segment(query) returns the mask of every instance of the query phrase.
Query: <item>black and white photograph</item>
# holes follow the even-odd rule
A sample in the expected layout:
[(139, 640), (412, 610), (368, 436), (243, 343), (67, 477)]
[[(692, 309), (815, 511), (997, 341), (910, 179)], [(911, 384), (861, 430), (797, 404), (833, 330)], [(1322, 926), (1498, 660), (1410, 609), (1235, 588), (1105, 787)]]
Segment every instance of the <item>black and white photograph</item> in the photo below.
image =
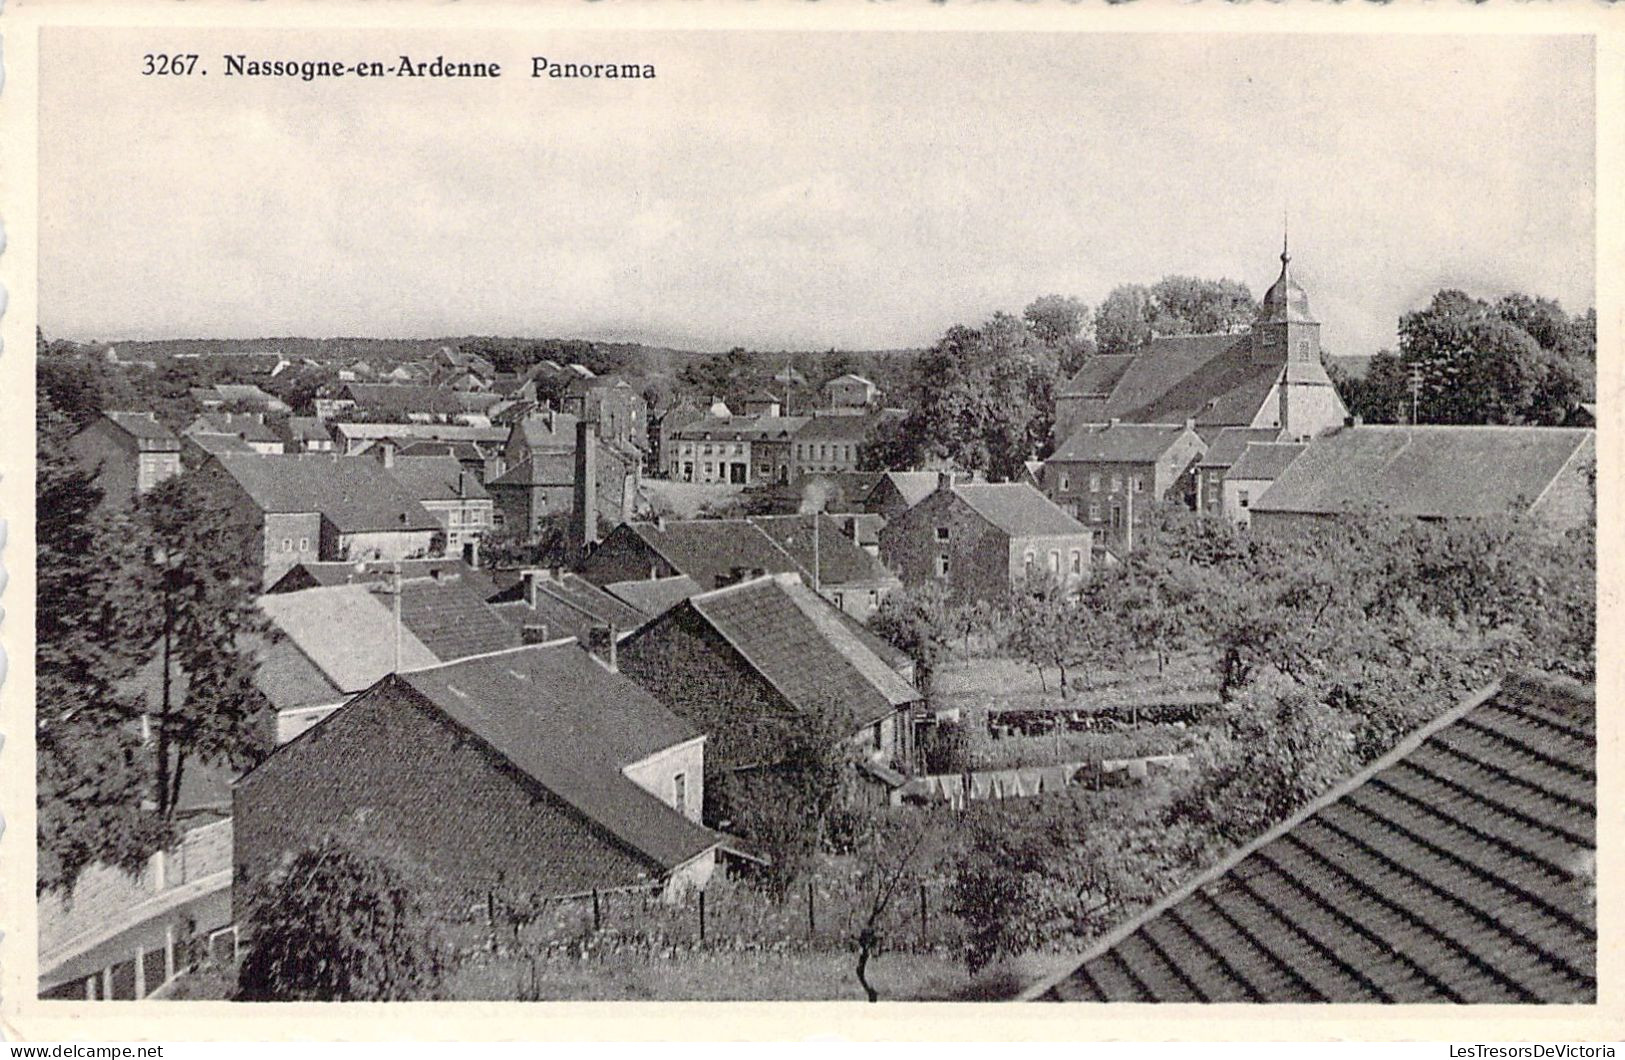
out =
[(244, 20), (222, 26), (43, 25), (38, 37), (33, 537), (13, 532), (7, 567), (34, 566), (33, 704), (10, 704), (11, 733), (33, 712), (33, 849), (9, 857), (33, 860), (37, 1012), (212, 1002), (629, 1002), (1067, 1002), (1085, 1022), (1116, 1003), (1594, 1006), (1598, 1004), (1598, 531), (1599, 334), (1619, 338), (1599, 263), (1599, 37), (1589, 33), (882, 31), (405, 26), (295, 28)]

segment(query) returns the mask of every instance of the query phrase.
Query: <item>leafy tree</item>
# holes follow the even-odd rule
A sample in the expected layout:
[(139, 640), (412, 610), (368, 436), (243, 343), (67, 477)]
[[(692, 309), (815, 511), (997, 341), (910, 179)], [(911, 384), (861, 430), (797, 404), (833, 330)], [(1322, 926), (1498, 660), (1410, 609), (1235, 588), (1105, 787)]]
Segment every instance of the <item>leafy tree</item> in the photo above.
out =
[(1038, 297), (1023, 310), (1023, 318), (1036, 337), (1047, 346), (1058, 348), (1066, 343), (1080, 338), (1089, 319), (1089, 308), (1077, 298), (1053, 294)]
[(940, 848), (941, 835), (947, 829), (932, 815), (923, 820), (912, 814), (908, 817), (888, 816), (875, 824), (856, 851), (860, 871), (857, 878), (858, 910), (863, 917), (854, 941), (857, 949), (856, 976), (870, 1003), (878, 1002), (880, 994), (869, 978), (869, 961), (884, 944), (886, 935), (898, 926), (900, 909), (907, 909), (907, 900), (926, 877)]
[(1229, 279), (1207, 280), (1184, 276), (1166, 276), (1150, 289), (1152, 331), (1159, 335), (1231, 333), (1246, 329), (1257, 315), (1258, 307), (1246, 285)]
[(238, 975), (243, 1000), (276, 1001), (387, 1001), (435, 998), (445, 969), (439, 945), (404, 873), (394, 864), (351, 843), (330, 836), (302, 851), (256, 891), (247, 914), (248, 953)]
[(1007, 650), (1036, 669), (1043, 687), (1045, 666), (1057, 668), (1062, 699), (1068, 696), (1067, 668), (1077, 658), (1079, 625), (1073, 594), (1062, 584), (1050, 577), (1030, 576), (1011, 589), (1008, 604), (1011, 627), (1006, 642)]
[(954, 617), (956, 613), (940, 583), (929, 582), (920, 586), (906, 588), (889, 594), (869, 620), (869, 628), (911, 659), (915, 664), (917, 684), (930, 696), (933, 672), (946, 656), (951, 638), (955, 633)]
[(272, 635), (254, 600), (260, 582), (259, 547), (253, 528), (235, 519), (232, 508), (217, 493), (207, 471), (193, 470), (160, 483), (144, 497), (139, 511), (149, 545), (150, 566), (143, 585), (150, 595), (159, 670), (158, 708), (154, 720), (156, 765), (155, 802), (166, 819), (174, 815), (187, 762), (194, 759), (246, 768), (268, 752), (267, 702), (253, 684), (255, 642)]
[(142, 806), (142, 796), (152, 786), (150, 761), (142, 749), (136, 723), (141, 709), (124, 686), (144, 657), (144, 606), (133, 589), (141, 559), (127, 515), (103, 508), (101, 489), (60, 447), (70, 425), (44, 390), (39, 395), (37, 418), (36, 615), (37, 629), (36, 688), (37, 793), (39, 850), (37, 881), (40, 889), (70, 889), (82, 868), (98, 860), (136, 872), (150, 853), (166, 844), (171, 833), (162, 819)]
[(1002, 480), (1016, 479), (1023, 471), (1025, 462), (1047, 445), (1054, 412), (1053, 389), (1058, 365), (1055, 352), (1042, 344), (1021, 321), (1000, 312), (978, 329), (955, 325), (915, 366), (921, 384), (913, 395), (909, 416), (880, 430), (876, 442), (863, 450), (861, 466), (878, 470), (885, 461), (902, 468), (943, 461)]
[(1115, 288), (1099, 306), (1095, 315), (1095, 340), (1100, 353), (1104, 355), (1115, 355), (1133, 353), (1150, 341), (1154, 334), (1152, 322), (1156, 314), (1150, 291), (1142, 285), (1124, 285)]

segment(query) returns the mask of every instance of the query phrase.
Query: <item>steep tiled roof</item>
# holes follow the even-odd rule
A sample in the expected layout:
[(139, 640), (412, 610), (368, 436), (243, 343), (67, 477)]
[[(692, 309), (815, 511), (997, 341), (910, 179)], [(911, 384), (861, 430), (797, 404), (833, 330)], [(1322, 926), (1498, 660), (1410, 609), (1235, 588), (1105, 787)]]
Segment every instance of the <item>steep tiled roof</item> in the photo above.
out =
[(715, 836), (634, 784), (621, 771), (627, 766), (702, 735), (633, 682), (602, 667), (573, 641), (521, 648), (401, 675), (398, 679), (541, 786), (559, 796), (622, 843), (664, 869), (673, 869), (717, 845)]
[(266, 424), (259, 414), (205, 412), (199, 416), (190, 429), (204, 433), (217, 433), (235, 435), (249, 442), (281, 442), (281, 438), (273, 428)]
[(692, 597), (688, 602), (795, 710), (827, 717), (849, 716), (854, 730), (889, 716), (902, 706), (920, 699), (919, 693), (857, 632), (856, 624), (801, 583), (798, 576), (768, 576)]
[[(842, 523), (827, 515), (819, 515), (816, 557), (818, 581), (822, 589), (850, 585), (865, 586), (901, 583), (879, 560), (857, 544), (843, 531)], [(814, 516), (810, 515), (750, 516), (750, 521), (792, 557), (809, 578), (816, 562), (813, 536)]]
[(1303, 444), (1270, 442), (1249, 444), (1242, 455), (1231, 468), (1228, 475), (1231, 479), (1255, 481), (1271, 481), (1277, 478), (1297, 456), (1308, 447)]
[[(439, 660), (451, 660), (517, 646), (519, 639), (512, 627), (499, 616), (472, 586), (458, 579), (403, 578), (402, 622)], [(380, 597), (387, 606), (394, 602), (387, 597)]]
[(290, 417), (287, 421), (287, 429), (291, 438), (298, 441), (331, 441), (331, 436), (324, 422), (315, 417)]
[(1281, 370), (1281, 364), (1253, 361), (1250, 350), (1251, 336), (1234, 334), (1159, 336), (1134, 355), (1123, 355), (1097, 367), (1087, 364), (1062, 393), (1098, 396), (1109, 393), (1101, 419), (1117, 418), (1127, 423), (1177, 423), (1193, 417), (1199, 427), (1247, 425), (1254, 421)]
[(248, 454), (220, 453), (215, 457), (262, 511), (281, 513), (319, 512), (341, 532), (432, 530), (440, 527), (411, 493), (389, 476), (375, 459), (327, 454)]
[(1507, 681), (1457, 706), (1350, 780), (1103, 940), (1072, 973), (1027, 992), (1049, 1000), (1153, 1001), (1591, 1003), (1597, 997), (1595, 893), (1596, 725), (1593, 689), (1557, 679), (1534, 677)]
[(457, 459), (451, 456), (415, 456), (397, 455), (387, 471), (419, 500), (487, 499), (489, 495), (479, 481), (465, 470)]
[(633, 522), (625, 525), (677, 572), (691, 577), (705, 588), (715, 587), (719, 578), (728, 577), (735, 568), (759, 569), (768, 574), (800, 570), (794, 559), (751, 523), (742, 519), (696, 519), (692, 520), (668, 520), (663, 525), (651, 522)]
[(1183, 424), (1119, 424), (1103, 427), (1085, 426), (1074, 432), (1049, 459), (1054, 462), (1078, 461), (1111, 463), (1116, 462), (1150, 463), (1158, 460), (1181, 439), (1186, 429)]
[(605, 584), (604, 590), (650, 618), (656, 617), (677, 604), (702, 591), (701, 586), (686, 574), (673, 577), (650, 579), (632, 580)]
[(564, 413), (537, 413), (525, 417), (516, 426), (522, 444), (529, 448), (557, 449), (573, 451), (576, 443), (577, 416)]
[(1255, 511), (1322, 513), (1376, 512), (1414, 516), (1464, 517), (1493, 515), (1532, 504), (1577, 451), (1595, 447), (1595, 431), (1582, 428), (1498, 426), (1362, 426), (1345, 428), (1314, 440), (1253, 505)]
[[(555, 576), (543, 571), (533, 573), (538, 613), (545, 611), (554, 617), (553, 628), (579, 631), (582, 636), (594, 626), (609, 626), (623, 633), (641, 626), (648, 618), (644, 613), (577, 574), (564, 571)], [(494, 598), (495, 602), (507, 605), (528, 600), (530, 592), (522, 576)], [(509, 608), (503, 612), (510, 621), (529, 622), (521, 613)], [(545, 615), (536, 621), (547, 621)]]
[(1087, 529), (1037, 490), (1025, 483), (973, 484), (953, 486), (953, 493), (990, 523), (1010, 536), (1053, 536), (1088, 533)]
[(1197, 465), (1205, 467), (1227, 468), (1233, 465), (1251, 442), (1275, 442), (1280, 436), (1280, 430), (1276, 428), (1227, 427), (1220, 430)]

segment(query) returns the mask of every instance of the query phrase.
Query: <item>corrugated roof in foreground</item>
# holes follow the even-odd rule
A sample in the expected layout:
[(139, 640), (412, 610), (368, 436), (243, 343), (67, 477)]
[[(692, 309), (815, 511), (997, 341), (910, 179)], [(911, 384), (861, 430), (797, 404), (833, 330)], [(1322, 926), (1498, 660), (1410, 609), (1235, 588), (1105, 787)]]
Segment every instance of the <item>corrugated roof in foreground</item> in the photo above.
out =
[(640, 788), (622, 773), (625, 767), (702, 735), (693, 726), (672, 713), (631, 680), (604, 668), (573, 640), (514, 649), (399, 675), (399, 679), (541, 786), (565, 800), (627, 846), (669, 871), (717, 845), (715, 835)]
[(1593, 1003), (1597, 999), (1595, 894), (1596, 732), (1594, 688), (1542, 675), (1509, 680), (1459, 704), (1360, 773), (1111, 935), (1060, 980), (1041, 983), (1023, 996), (1051, 1000), (1151, 1002), (1316, 1002)]

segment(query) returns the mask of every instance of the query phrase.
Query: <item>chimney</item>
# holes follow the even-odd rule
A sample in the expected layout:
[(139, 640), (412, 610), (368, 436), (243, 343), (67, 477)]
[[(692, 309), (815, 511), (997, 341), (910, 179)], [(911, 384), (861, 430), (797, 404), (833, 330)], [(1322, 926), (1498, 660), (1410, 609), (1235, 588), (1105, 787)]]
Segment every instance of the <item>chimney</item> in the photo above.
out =
[(948, 491), (953, 489), (956, 484), (956, 474), (950, 470), (943, 470), (938, 472), (938, 491)]
[(522, 644), (527, 645), (544, 643), (548, 640), (549, 627), (544, 623), (536, 623), (526, 622), (522, 630)]
[(661, 512), (656, 515), (655, 522), (656, 528), (662, 532), (666, 530), (667, 526), (667, 518), (666, 513)]
[(522, 573), (522, 580), (524, 587), (524, 597), (528, 607), (533, 611), (537, 608), (539, 588), (539, 581), (542, 576), (542, 572), (537, 570), (527, 570)]
[(457, 481), (457, 494), (459, 498), (468, 498), (467, 472), (459, 470)]
[(395, 458), (395, 443), (389, 439), (382, 439), (378, 444), (380, 462), (384, 468), (389, 469), (394, 468)]
[(1194, 431), (1196, 426), (1196, 422), (1195, 418), (1191, 417), (1185, 419), (1184, 426), (1187, 431)]
[(596, 481), (598, 449), (596, 424), (588, 420), (581, 420), (576, 426), (574, 493), (571, 520), (571, 544), (575, 547), (577, 557), (598, 541)]
[(588, 643), (589, 650), (610, 672), (618, 672), (617, 643), (617, 632), (613, 625), (596, 625), (589, 630)]
[(1119, 426), (1121, 422), (1120, 418), (1114, 417), (1108, 421), (1108, 428)]

